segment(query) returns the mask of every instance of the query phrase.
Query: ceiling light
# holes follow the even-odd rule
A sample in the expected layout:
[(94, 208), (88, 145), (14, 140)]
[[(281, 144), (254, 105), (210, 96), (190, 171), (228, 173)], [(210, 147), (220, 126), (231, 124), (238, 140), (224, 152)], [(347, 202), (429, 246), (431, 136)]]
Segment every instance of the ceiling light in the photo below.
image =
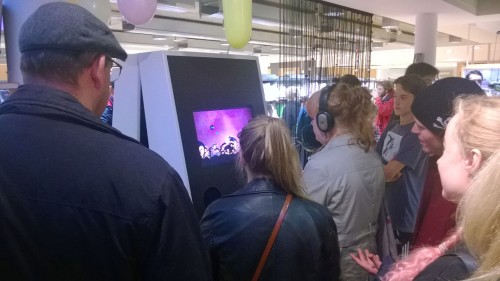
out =
[(266, 26), (275, 27), (279, 27), (280, 25), (280, 23), (279, 22), (267, 19), (255, 18), (254, 16), (252, 19), (252, 23)]
[(153, 40), (158, 41), (162, 41), (167, 40), (167, 37), (166, 36), (158, 35), (153, 35), (152, 38)]
[(324, 13), (324, 16), (331, 17), (340, 17), (344, 15), (344, 13), (340, 11), (331, 11)]
[(222, 12), (217, 12), (219, 13), (210, 14), (209, 16), (210, 18), (223, 19), (224, 17)]
[(383, 17), (381, 26), (382, 28), (388, 30), (386, 29), (393, 30), (398, 30), (399, 28), (399, 22), (395, 20), (388, 18)]
[(187, 11), (187, 9), (181, 7), (168, 5), (164, 4), (157, 3), (157, 10), (159, 10), (169, 12), (182, 13), (186, 13)]

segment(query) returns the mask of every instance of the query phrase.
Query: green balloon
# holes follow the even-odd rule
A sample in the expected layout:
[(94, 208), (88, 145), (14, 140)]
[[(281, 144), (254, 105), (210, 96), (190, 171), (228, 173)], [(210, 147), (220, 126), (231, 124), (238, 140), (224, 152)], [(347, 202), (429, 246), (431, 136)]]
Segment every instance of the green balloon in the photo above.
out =
[(231, 47), (236, 49), (240, 49), (246, 46), (250, 39), (252, 30), (252, 0), (223, 0), (223, 5), (224, 25), (225, 35), (228, 42)]

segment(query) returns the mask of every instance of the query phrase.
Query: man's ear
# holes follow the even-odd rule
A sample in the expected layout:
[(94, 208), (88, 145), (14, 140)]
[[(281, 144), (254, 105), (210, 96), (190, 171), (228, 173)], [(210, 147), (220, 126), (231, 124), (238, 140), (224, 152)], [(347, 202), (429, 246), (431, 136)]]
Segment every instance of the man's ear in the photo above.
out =
[(90, 72), (90, 77), (92, 81), (95, 88), (97, 89), (101, 89), (105, 81), (104, 80), (106, 76), (102, 74), (106, 71), (106, 59), (104, 55), (100, 55), (96, 58), (95, 58), (91, 65), (89, 70)]
[(474, 176), (477, 171), (481, 165), (483, 161), (483, 157), (481, 152), (477, 149), (470, 149), (466, 154), (466, 159), (465, 163), (467, 171), (468, 171), (469, 175)]

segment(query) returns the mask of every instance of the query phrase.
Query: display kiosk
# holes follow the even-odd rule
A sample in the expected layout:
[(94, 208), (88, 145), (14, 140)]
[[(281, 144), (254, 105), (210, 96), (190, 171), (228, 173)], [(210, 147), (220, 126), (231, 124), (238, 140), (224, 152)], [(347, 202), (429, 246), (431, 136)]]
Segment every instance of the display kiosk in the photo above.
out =
[(138, 140), (163, 157), (178, 172), (190, 194), (197, 213), (201, 216), (207, 205), (220, 196), (229, 194), (243, 186), (242, 177), (236, 170), (236, 163), (239, 146), (238, 132), (256, 115), (264, 114), (264, 96), (257, 57), (160, 51), (131, 55), (124, 64), (122, 74), (115, 85), (113, 125), (124, 133)]

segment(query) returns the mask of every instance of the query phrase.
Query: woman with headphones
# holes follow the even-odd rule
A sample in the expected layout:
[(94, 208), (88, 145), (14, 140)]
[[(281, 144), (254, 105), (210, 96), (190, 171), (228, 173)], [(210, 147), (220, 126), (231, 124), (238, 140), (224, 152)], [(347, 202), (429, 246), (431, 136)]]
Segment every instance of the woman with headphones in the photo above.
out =
[(373, 119), (377, 111), (371, 100), (371, 96), (368, 90), (358, 86), (354, 87), (341, 83), (335, 87), (328, 86), (313, 94), (307, 104), (307, 111), (312, 119), (312, 123), (316, 139), (324, 146), (312, 156), (304, 169), (303, 173), (306, 192), (311, 199), (327, 207), (337, 226), (341, 256), (341, 270), (342, 280), (368, 280), (368, 274), (352, 260), (349, 253), (356, 253), (358, 246), (375, 252), (376, 244), (377, 219), (382, 200), (385, 180), (382, 164), (379, 157), (373, 150)]

